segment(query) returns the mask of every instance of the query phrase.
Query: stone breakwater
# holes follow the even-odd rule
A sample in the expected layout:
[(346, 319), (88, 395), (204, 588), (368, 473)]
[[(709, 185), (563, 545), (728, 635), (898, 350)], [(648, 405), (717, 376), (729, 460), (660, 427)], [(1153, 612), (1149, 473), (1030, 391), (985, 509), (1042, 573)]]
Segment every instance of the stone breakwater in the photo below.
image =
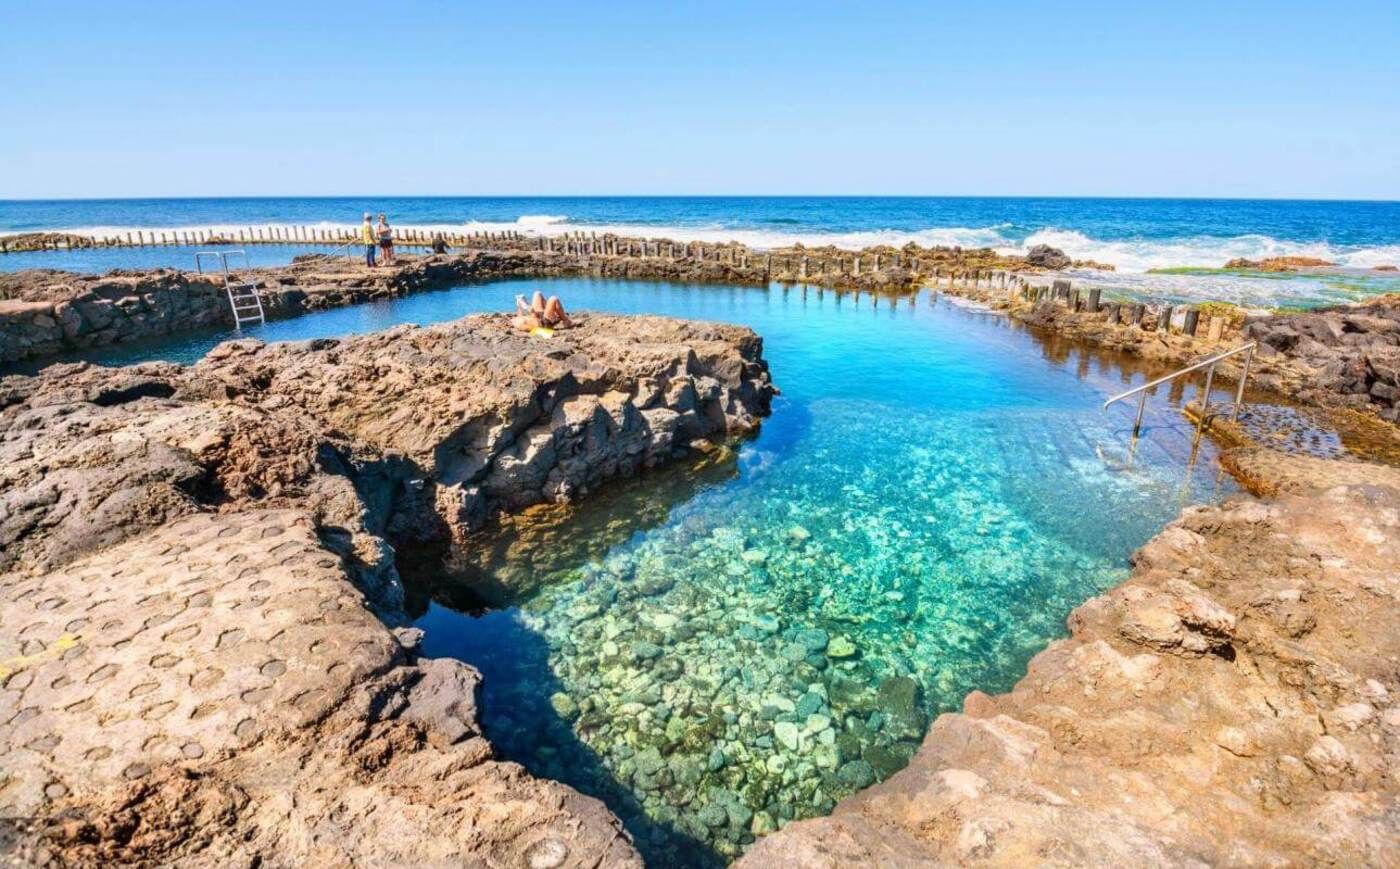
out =
[(1383, 466), (1302, 458), (1251, 448), (1237, 457), (1255, 482), (1285, 494), (1271, 501), (1238, 500), (1221, 507), (1192, 507), (1134, 555), (1130, 579), (1073, 611), (1069, 636), (1037, 655), (1012, 693), (994, 697), (973, 691), (960, 712), (938, 716), (907, 769), (841, 803), (829, 817), (798, 822), (759, 840), (739, 864), (754, 867), (1114, 865), (1393, 865), (1400, 827), (1395, 811), (1400, 795), (1394, 772), (1400, 765), (1400, 572), (1400, 473)]
[[(1250, 365), (1250, 383), (1303, 403), (1368, 412), (1390, 422), (1400, 422), (1400, 296), (1386, 295), (1357, 304), (1324, 308), (1298, 313), (1251, 314), (1226, 306), (1187, 309), (1141, 303), (1100, 301), (1097, 292), (1082, 295), (1063, 280), (1057, 288), (1033, 287), (1019, 279), (1004, 287), (948, 282), (947, 293), (981, 302), (1024, 322), (1080, 341), (1166, 363), (1186, 365), (1249, 340), (1260, 345)], [(1216, 374), (1237, 381), (1241, 373), (1241, 357), (1221, 362)]]
[(0, 709), (0, 815), (24, 862), (164, 862), (469, 863), (488, 866), (640, 865), (629, 838), (602, 804), (496, 759), (476, 720), (477, 671), (456, 661), (420, 657), (417, 632), (403, 627), (395, 547), (451, 557), (452, 545), (496, 511), (581, 496), (600, 482), (669, 460), (695, 439), (743, 433), (757, 424), (773, 393), (757, 336), (743, 328), (660, 319), (583, 315), (580, 327), (546, 340), (516, 335), (501, 316), (473, 317), (430, 329), (407, 327), (361, 338), (280, 346), (230, 342), (190, 369), (158, 363), (113, 370), (73, 364), (0, 381)]
[[(720, 245), (605, 236), (600, 238), (494, 238), (481, 241), (490, 247), (436, 256), (401, 256), (402, 265), (372, 269), (353, 259), (312, 253), (285, 267), (250, 270), (269, 317), (288, 317), (315, 310), (396, 297), (423, 290), (512, 277), (590, 276), (706, 283), (761, 285), (776, 281), (876, 291), (908, 292), (926, 279), (989, 273), (994, 269), (1037, 270), (1035, 260), (1001, 257), (989, 250), (966, 251), (952, 248), (874, 248), (853, 252), (832, 248), (810, 249), (794, 248), (760, 253), (738, 244)], [(219, 326), (234, 325), (221, 276), (163, 269), (151, 271), (116, 271), (100, 277), (40, 269), (0, 275), (0, 363)]]

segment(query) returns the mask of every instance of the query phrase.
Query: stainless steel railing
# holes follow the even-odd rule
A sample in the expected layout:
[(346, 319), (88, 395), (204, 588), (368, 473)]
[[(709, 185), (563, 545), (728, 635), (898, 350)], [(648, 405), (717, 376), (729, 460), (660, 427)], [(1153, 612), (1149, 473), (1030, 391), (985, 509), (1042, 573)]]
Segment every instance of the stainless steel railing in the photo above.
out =
[(1210, 400), (1210, 391), (1216, 364), (1223, 360), (1241, 354), (1246, 354), (1233, 405), (1231, 420), (1237, 418), (1257, 342), (1251, 342), (1234, 349), (1215, 355), (1182, 369), (1114, 396), (1106, 401), (1103, 406), (1104, 411), (1113, 404), (1136, 394), (1141, 394), (1133, 431), (1135, 437), (1140, 429), (1145, 409), (1145, 403), (1148, 391), (1160, 385), (1203, 368), (1207, 370), (1202, 396), (1198, 429), (1203, 426), (1207, 418)]

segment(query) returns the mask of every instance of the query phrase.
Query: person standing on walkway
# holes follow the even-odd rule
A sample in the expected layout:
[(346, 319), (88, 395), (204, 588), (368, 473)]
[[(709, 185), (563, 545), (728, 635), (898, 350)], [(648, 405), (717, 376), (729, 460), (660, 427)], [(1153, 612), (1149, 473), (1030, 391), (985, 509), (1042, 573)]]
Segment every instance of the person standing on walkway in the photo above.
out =
[(365, 247), (366, 265), (372, 268), (376, 266), (376, 254), (377, 240), (372, 222), (372, 215), (368, 212), (364, 214), (361, 230), (361, 240)]
[(392, 265), (394, 261), (394, 245), (393, 232), (387, 221), (385, 213), (379, 213), (377, 231), (383, 261), (385, 265)]

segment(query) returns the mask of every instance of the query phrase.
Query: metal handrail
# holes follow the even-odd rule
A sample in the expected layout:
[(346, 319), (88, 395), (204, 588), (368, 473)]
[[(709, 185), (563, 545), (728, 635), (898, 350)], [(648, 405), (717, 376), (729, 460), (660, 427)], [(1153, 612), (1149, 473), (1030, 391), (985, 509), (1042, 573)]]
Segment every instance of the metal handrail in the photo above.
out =
[(1136, 394), (1141, 394), (1139, 405), (1133, 430), (1134, 436), (1139, 432), (1144, 414), (1146, 397), (1149, 390), (1182, 376), (1204, 368), (1208, 369), (1202, 397), (1198, 429), (1203, 426), (1206, 419), (1210, 401), (1210, 393), (1215, 367), (1218, 362), (1242, 353), (1247, 353), (1237, 388), (1231, 416), (1232, 421), (1237, 418), (1254, 353), (1258, 346), (1257, 342), (1251, 342), (1234, 349), (1215, 355), (1182, 369), (1114, 396), (1107, 400), (1102, 407), (1106, 411), (1112, 404)]
[(218, 258), (227, 281), (230, 270), (228, 263), (228, 257), (237, 255), (243, 257), (243, 269), (248, 271), (251, 267), (245, 249), (231, 249), (224, 251), (198, 251), (195, 255), (197, 270), (198, 274), (204, 274), (202, 266), (202, 257)]
[[(235, 329), (240, 331), (244, 322), (254, 322), (265, 323), (266, 319), (260, 295), (257, 291), (257, 280), (255, 276), (246, 281), (235, 282), (228, 261), (230, 257), (242, 256), (243, 270), (251, 272), (251, 266), (245, 249), (234, 249), (225, 251), (198, 251), (195, 255), (198, 274), (205, 274), (202, 267), (202, 259), (206, 257), (217, 258), (223, 271), (225, 290), (235, 322)], [(247, 300), (241, 294), (245, 292), (252, 300), (253, 306), (239, 306), (240, 299)], [(256, 310), (256, 316), (243, 317), (243, 313)]]

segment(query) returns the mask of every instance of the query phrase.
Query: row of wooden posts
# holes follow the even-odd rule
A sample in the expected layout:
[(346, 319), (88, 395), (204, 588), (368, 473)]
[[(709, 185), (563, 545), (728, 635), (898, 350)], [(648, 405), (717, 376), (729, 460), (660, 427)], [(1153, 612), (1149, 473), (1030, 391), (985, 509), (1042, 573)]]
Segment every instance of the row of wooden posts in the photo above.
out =
[[(1056, 280), (1049, 286), (1034, 286), (1019, 276), (1017, 289), (1024, 300), (1039, 303), (1061, 304), (1072, 312), (1105, 312), (1107, 323), (1148, 328), (1151, 313), (1151, 327), (1162, 334), (1173, 333), (1196, 337), (1201, 327), (1201, 310), (1195, 307), (1170, 304), (1152, 305), (1142, 302), (1102, 301), (1100, 288), (1092, 288), (1086, 293), (1073, 289), (1069, 280)], [(1206, 339), (1212, 341), (1220, 341), (1229, 322), (1224, 316), (1212, 315), (1206, 325)]]
[[(69, 237), (58, 236), (43, 241), (39, 249), (52, 250), (91, 248), (161, 246), (165, 245), (258, 244), (349, 244), (360, 238), (358, 229), (308, 227), (304, 226), (243, 227), (235, 231), (199, 230), (138, 230), (101, 237), (94, 237), (82, 243), (69, 243)], [(412, 229), (394, 228), (393, 233), (396, 242), (412, 245), (429, 245), (439, 236), (452, 246), (465, 246), (510, 240), (521, 241), (525, 237), (516, 231), (446, 233)], [(11, 239), (0, 238), (0, 254), (20, 250)]]

